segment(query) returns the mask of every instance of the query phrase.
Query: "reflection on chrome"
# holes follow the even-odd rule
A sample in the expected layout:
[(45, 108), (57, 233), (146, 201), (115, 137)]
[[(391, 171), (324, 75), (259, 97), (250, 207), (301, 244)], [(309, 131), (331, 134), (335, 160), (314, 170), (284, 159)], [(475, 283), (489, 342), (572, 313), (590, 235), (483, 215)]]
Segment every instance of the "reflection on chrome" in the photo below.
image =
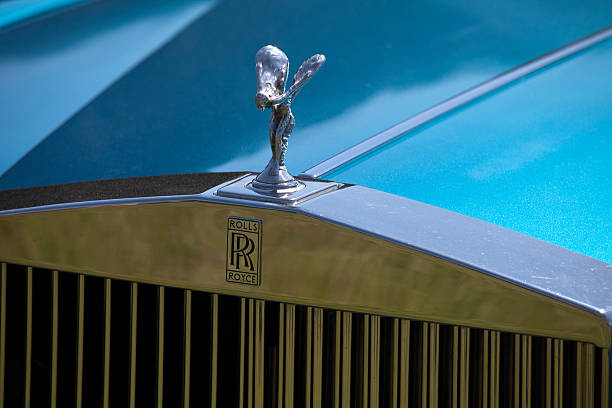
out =
[(287, 170), (285, 164), (285, 156), (288, 144), (288, 139), (295, 124), (295, 120), (290, 108), (292, 100), (302, 87), (322, 65), (325, 61), (325, 57), (321, 54), (316, 54), (304, 61), (294, 76), (290, 88), (285, 92), (285, 84), (289, 68), (289, 60), (282, 50), (276, 47), (269, 45), (261, 48), (257, 53), (255, 59), (255, 65), (257, 80), (257, 93), (255, 97), (255, 103), (260, 110), (271, 109), (272, 113), (269, 133), (272, 156), (267, 166), (249, 186), (259, 193), (270, 193), (274, 195), (292, 193), (305, 186), (294, 178)]

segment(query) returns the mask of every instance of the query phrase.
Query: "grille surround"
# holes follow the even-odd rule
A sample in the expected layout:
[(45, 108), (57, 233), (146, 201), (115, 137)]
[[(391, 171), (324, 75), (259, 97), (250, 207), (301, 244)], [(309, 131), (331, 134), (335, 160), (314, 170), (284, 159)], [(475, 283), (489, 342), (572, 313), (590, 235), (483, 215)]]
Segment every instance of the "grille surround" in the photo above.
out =
[[(306, 215), (271, 209), (243, 207), (212, 202), (191, 202), (183, 197), (180, 202), (128, 203), (70, 208), (59, 211), (40, 211), (0, 215), (0, 261), (111, 278), (116, 278), (275, 301), (421, 320), (590, 342), (601, 347), (609, 347), (612, 333), (602, 309), (565, 298), (561, 299), (488, 272), (475, 269), (387, 240)], [(263, 220), (261, 284), (249, 287), (225, 281), (226, 253), (226, 225), (228, 216)], [(522, 268), (553, 268), (525, 260)]]

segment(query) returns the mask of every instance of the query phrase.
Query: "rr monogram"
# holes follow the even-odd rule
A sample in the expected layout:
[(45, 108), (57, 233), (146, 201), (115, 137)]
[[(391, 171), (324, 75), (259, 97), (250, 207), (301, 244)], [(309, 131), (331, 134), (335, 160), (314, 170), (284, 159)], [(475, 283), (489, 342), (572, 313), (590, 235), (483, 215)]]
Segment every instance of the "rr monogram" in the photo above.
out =
[(253, 285), (260, 285), (261, 246), (261, 241), (262, 221), (235, 217), (229, 217), (227, 227), (226, 281), (234, 283), (239, 283)]

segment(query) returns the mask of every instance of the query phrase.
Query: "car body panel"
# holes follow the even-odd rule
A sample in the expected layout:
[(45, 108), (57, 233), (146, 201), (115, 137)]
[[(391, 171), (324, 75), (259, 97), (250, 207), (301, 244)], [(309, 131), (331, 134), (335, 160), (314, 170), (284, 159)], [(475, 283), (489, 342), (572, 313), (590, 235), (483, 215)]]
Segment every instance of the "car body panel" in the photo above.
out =
[(51, 12), (60, 10), (62, 8), (81, 3), (88, 0), (8, 0), (0, 3), (0, 28), (25, 21), (25, 20), (36, 17), (40, 17)]
[[(473, 1), (463, 4), (442, 0), (435, 2), (365, 2), (358, 4), (343, 2), (312, 4), (295, 2), (283, 5), (233, 1), (221, 2), (161, 49), (127, 74), (24, 157), (0, 178), (0, 188), (12, 188), (84, 180), (145, 175), (234, 170), (258, 170), (268, 158), (267, 118), (254, 107), (253, 54), (260, 46), (269, 43), (280, 45), (287, 53), (294, 67), (316, 51), (328, 54), (328, 61), (317, 76), (298, 96), (293, 107), (297, 119), (287, 163), (290, 172), (298, 172), (391, 125), (499, 73), (606, 26), (612, 16), (612, 8), (608, 1), (592, 1), (588, 7), (554, 2), (535, 5), (530, 2), (492, 6), (486, 1)], [(54, 164), (41, 172), (40, 163)]]
[(503, 89), (407, 135), (372, 154), (358, 159), (343, 169), (323, 175), (338, 181), (360, 184), (407, 197), (481, 219), (611, 263), (612, 259), (612, 151), (612, 107), (610, 96), (612, 92), (612, 40), (608, 40), (586, 51)]
[(100, 93), (213, 5), (214, 1), (201, 1), (185, 0), (169, 2), (159, 1), (146, 2), (128, 0), (124, 1), (96, 1), (59, 10), (0, 30), (0, 138), (3, 147), (0, 151), (0, 173), (4, 173), (7, 169)]

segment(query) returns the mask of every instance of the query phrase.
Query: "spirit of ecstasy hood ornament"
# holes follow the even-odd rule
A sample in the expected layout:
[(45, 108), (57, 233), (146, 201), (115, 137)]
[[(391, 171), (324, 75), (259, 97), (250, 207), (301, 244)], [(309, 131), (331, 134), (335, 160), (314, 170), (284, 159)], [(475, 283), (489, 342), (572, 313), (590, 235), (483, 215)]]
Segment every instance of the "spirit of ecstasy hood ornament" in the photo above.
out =
[(261, 48), (255, 56), (255, 66), (257, 82), (257, 93), (255, 97), (255, 103), (260, 110), (271, 109), (271, 114), (269, 135), (272, 152), (272, 157), (264, 170), (250, 183), (249, 187), (258, 193), (278, 196), (292, 193), (303, 188), (304, 184), (294, 178), (287, 170), (285, 164), (285, 156), (288, 144), (288, 139), (293, 129), (295, 122), (290, 106), (293, 99), (302, 87), (325, 62), (325, 56), (321, 54), (316, 54), (304, 61), (294, 76), (290, 87), (285, 92), (285, 84), (289, 69), (289, 60), (283, 51), (273, 45), (268, 45)]

